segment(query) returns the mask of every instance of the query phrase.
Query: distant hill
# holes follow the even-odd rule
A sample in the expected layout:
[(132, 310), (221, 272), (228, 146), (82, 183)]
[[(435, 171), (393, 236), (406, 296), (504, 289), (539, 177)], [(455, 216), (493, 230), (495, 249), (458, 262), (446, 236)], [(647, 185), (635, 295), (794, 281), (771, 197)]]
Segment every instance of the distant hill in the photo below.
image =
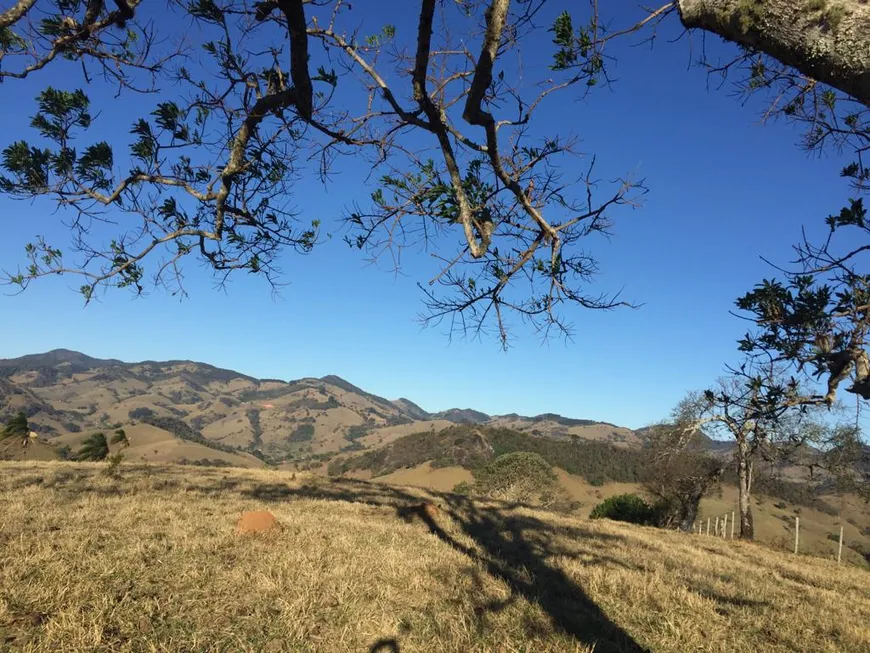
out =
[(19, 411), (25, 411), (38, 435), (47, 440), (71, 434), (86, 434), (96, 430), (147, 423), (183, 439), (222, 451), (253, 455), (265, 461), (322, 461), (338, 453), (374, 449), (412, 433), (437, 431), (451, 424), (485, 425), (516, 430), (533, 437), (569, 441), (577, 439), (607, 442), (626, 447), (640, 446), (641, 441), (630, 429), (588, 419), (573, 419), (550, 413), (529, 417), (513, 414), (494, 417), (472, 408), (454, 408), (432, 414), (408, 398), (390, 400), (367, 391), (336, 375), (293, 380), (259, 379), (238, 372), (188, 360), (125, 362), (113, 359), (98, 359), (76, 351), (60, 349), (48, 352), (0, 360), (0, 421), (5, 421)]
[(31, 371), (50, 370), (58, 367), (62, 367), (71, 372), (81, 372), (96, 368), (122, 364), (121, 361), (96, 359), (81, 353), (64, 349), (57, 349), (46, 353), (27, 355), (12, 359), (0, 359), (0, 376), (8, 376), (19, 371)]
[[(648, 457), (642, 448), (626, 446), (603, 441), (577, 439), (565, 440), (539, 437), (511, 429), (486, 425), (465, 424), (452, 426), (441, 430), (408, 434), (372, 450), (339, 455), (328, 464), (327, 471), (332, 476), (363, 473), (373, 478), (394, 476), (402, 470), (404, 481), (413, 484), (414, 470), (427, 469), (458, 468), (474, 472), (501, 455), (516, 452), (531, 452), (540, 455), (547, 463), (596, 487), (608, 484), (633, 484), (635, 492), (644, 477)], [(796, 476), (785, 474), (782, 468), (759, 461), (755, 469), (754, 487), (757, 493), (833, 515), (837, 513), (829, 501), (831, 489), (824, 484), (806, 483)], [(725, 487), (736, 487), (736, 471), (729, 465), (722, 480)]]
[(404, 414), (414, 420), (432, 420), (432, 415), (410, 400), (405, 398), (400, 398), (391, 402)]
[(199, 442), (220, 450), (251, 454), (266, 460), (306, 459), (352, 447), (356, 439), (384, 428), (419, 422), (422, 429), (428, 426), (426, 420), (415, 419), (389, 401), (365, 391), (339, 377), (308, 378), (291, 381), (263, 380), (206, 364), (183, 360), (128, 363), (116, 360), (102, 360), (65, 349), (0, 361), (0, 421), (5, 421), (20, 410), (26, 413), (33, 429), (46, 439), (141, 423), (153, 425), (189, 442)]
[(547, 413), (532, 417), (527, 417), (515, 414), (511, 414), (493, 417), (487, 423), (488, 425), (516, 430), (536, 436), (569, 441), (575, 439), (608, 442), (621, 446), (630, 447), (638, 447), (642, 445), (642, 439), (633, 431), (625, 427), (620, 427), (609, 423), (592, 420), (567, 418), (553, 413)]
[(459, 424), (467, 423), (474, 424), (486, 423), (491, 420), (490, 416), (482, 412), (471, 409), (454, 409), (456, 408), (436, 413), (433, 417), (437, 419), (444, 419)]
[[(643, 447), (645, 429), (634, 430), (598, 420), (570, 418), (550, 412), (528, 417), (514, 413), (495, 416), (470, 408), (454, 408), (432, 414), (408, 398), (390, 400), (367, 391), (336, 375), (293, 380), (259, 379), (238, 372), (188, 360), (128, 362), (95, 358), (73, 350), (58, 350), (0, 361), (0, 423), (22, 410), (28, 415), (33, 428), (43, 439), (141, 423), (151, 424), (177, 437), (219, 450), (252, 455), (269, 462), (291, 461), (317, 463), (340, 453), (376, 449), (412, 433), (438, 431), (451, 424), (481, 425), (512, 430), (534, 437), (563, 441), (596, 441), (629, 448)], [(709, 450), (717, 456), (730, 457), (734, 444), (703, 437)]]

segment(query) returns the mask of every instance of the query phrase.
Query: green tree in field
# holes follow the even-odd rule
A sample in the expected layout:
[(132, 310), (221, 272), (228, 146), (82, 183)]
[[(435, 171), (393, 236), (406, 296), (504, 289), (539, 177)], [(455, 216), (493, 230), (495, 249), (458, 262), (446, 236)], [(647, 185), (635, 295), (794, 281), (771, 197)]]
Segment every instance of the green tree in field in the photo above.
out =
[(109, 453), (109, 445), (105, 434), (101, 432), (96, 432), (91, 435), (83, 442), (82, 446), (77, 453), (76, 458), (79, 461), (100, 461), (105, 459)]
[(590, 519), (609, 519), (643, 525), (656, 525), (657, 514), (655, 509), (642, 498), (634, 494), (628, 493), (611, 497), (594, 507), (590, 514)]
[(2, 431), (0, 431), (0, 437), (5, 438), (9, 437), (24, 438), (28, 437), (30, 430), (26, 414), (24, 412), (20, 412), (8, 422)]

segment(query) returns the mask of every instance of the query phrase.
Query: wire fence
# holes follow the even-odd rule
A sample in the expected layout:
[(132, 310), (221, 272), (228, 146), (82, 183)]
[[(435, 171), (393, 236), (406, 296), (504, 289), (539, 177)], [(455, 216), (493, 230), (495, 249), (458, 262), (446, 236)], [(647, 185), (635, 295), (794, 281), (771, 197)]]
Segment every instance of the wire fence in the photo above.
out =
[[(700, 536), (721, 538), (726, 540), (740, 538), (740, 529), (736, 523), (736, 510), (722, 514), (698, 519), (693, 529), (693, 533)], [(800, 553), (800, 517), (794, 516), (794, 544), (793, 553), (796, 555)], [(842, 524), (839, 528), (839, 537), (837, 543), (837, 563), (841, 565), (844, 537), (844, 530)]]

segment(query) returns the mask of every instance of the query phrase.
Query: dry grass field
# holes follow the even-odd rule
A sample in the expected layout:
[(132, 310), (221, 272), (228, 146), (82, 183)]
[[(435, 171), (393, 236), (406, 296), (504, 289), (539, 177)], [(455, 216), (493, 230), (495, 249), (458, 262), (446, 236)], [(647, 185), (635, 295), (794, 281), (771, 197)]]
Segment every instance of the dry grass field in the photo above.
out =
[[(487, 651), (682, 652), (870, 651), (870, 573), (855, 566), (777, 552), (766, 547), (606, 522), (593, 522), (528, 508), (391, 485), (273, 471), (122, 464), (116, 478), (105, 474), (106, 464), (0, 463), (0, 651)], [(284, 528), (270, 535), (236, 536), (233, 527), (243, 510), (270, 509)], [(434, 518), (418, 507), (425, 500), (440, 507)]]

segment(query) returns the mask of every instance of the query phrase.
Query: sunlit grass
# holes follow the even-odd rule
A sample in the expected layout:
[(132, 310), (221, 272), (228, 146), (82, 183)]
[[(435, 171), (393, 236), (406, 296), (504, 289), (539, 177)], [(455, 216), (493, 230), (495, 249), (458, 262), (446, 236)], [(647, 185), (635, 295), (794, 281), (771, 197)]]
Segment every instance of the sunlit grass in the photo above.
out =
[[(50, 463), (0, 463), (0, 650), (53, 651), (576, 651), (870, 651), (870, 572), (820, 559), (777, 553), (761, 546), (696, 537), (608, 522), (590, 522), (552, 513), (412, 489), (263, 470), (232, 470), (166, 466), (121, 466), (119, 479), (104, 476), (105, 465)], [(284, 526), (278, 533), (236, 537), (233, 526), (243, 510), (270, 509)], [(441, 508), (433, 520), (415, 506), (427, 500)]]

